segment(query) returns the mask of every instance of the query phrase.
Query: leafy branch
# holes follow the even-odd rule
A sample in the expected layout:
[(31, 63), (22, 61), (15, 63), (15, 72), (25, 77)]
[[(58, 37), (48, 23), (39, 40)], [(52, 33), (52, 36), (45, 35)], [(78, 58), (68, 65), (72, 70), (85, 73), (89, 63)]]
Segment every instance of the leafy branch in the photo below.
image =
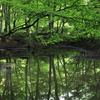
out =
[[(11, 35), (11, 34), (17, 32), (15, 31), (22, 30), (28, 28), (29, 28), (35, 24), (39, 19), (40, 18), (37, 19), (31, 24), (27, 26), (25, 26), (26, 23), (22, 25), (18, 26), (13, 29), (10, 30), (7, 34), (0, 36), (1, 37), (5, 37)], [(29, 21), (28, 20), (28, 22), (29, 22)]]

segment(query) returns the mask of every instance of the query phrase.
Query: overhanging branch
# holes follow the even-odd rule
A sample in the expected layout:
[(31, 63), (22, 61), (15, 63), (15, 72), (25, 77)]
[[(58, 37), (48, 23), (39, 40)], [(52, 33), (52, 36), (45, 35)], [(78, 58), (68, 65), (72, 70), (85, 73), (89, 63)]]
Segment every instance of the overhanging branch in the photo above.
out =
[[(8, 32), (7, 34), (0, 36), (2, 38), (2, 37), (5, 37), (11, 35), (13, 33), (19, 30), (23, 30), (24, 29), (30, 28), (32, 26), (39, 20), (39, 18), (34, 21), (33, 23), (27, 26), (25, 26), (25, 24), (18, 26)], [(25, 27), (24, 26), (25, 26)]]

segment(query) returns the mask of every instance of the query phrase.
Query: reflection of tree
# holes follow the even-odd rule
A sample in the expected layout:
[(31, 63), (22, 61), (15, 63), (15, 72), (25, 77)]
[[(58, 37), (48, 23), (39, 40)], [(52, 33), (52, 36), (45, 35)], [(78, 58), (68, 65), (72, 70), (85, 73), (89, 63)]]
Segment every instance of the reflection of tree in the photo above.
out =
[(54, 64), (54, 56), (51, 55), (50, 57), (50, 61), (49, 72), (49, 87), (48, 96), (48, 100), (50, 99), (52, 91), (52, 73), (53, 71), (53, 75), (55, 87), (55, 97), (54, 95), (55, 100), (59, 100), (58, 91), (58, 85), (56, 75), (56, 70)]
[(29, 65), (28, 67), (29, 63), (29, 59), (26, 60), (25, 73), (25, 88), (26, 100), (27, 100), (28, 96), (27, 95), (28, 91), (27, 93), (28, 87), (28, 69)]
[(76, 59), (78, 60), (75, 60), (77, 64), (75, 66), (74, 71), (73, 69), (74, 74), (70, 76), (73, 77), (74, 75), (74, 77), (71, 83), (70, 82), (70, 87), (71, 85), (74, 86), (70, 89), (74, 91), (70, 92), (71, 93), (73, 98), (81, 98), (79, 99), (84, 98), (88, 99), (86, 98), (92, 98), (93, 100), (93, 94), (96, 98), (94, 99), (98, 100), (99, 99), (95, 99), (99, 96), (98, 93), (96, 94), (97, 89), (96, 91), (97, 87), (98, 88), (97, 84), (98, 76), (96, 75), (97, 71), (95, 71), (99, 68), (96, 68), (97, 64), (97, 63), (94, 62), (96, 61), (87, 60), (83, 59), (85, 60)]
[[(5, 100), (8, 98), (8, 100), (13, 100), (16, 98), (12, 98), (16, 95), (17, 100), (18, 99), (27, 100), (49, 100), (53, 98), (55, 99), (53, 100), (60, 100), (60, 96), (64, 96), (62, 97), (66, 100), (78, 100), (76, 99), (82, 100), (80, 99), (87, 100), (99, 100), (100, 96), (100, 78), (99, 80), (100, 74), (100, 70), (99, 65), (100, 67), (100, 62), (98, 61), (89, 60), (85, 59), (81, 60), (82, 59), (71, 59), (67, 57), (67, 55), (50, 55), (47, 57), (48, 56), (43, 56), (30, 59), (29, 57), (20, 59), (15, 58), (11, 60), (8, 59), (6, 64), (12, 62), (16, 63), (15, 73), (11, 74), (11, 67), (6, 67), (6, 77), (4, 77), (2, 74), (3, 79), (5, 78), (5, 85), (3, 85), (4, 89), (2, 94), (2, 99)], [(13, 76), (13, 81), (12, 78), (12, 74)]]
[(55, 86), (55, 100), (59, 100), (58, 91), (58, 87), (56, 75), (56, 72), (54, 64), (54, 56), (50, 56), (50, 65), (53, 71), (54, 78)]
[(6, 70), (6, 74), (5, 87), (3, 91), (2, 98), (4, 100), (6, 100), (8, 98), (10, 100), (14, 100), (14, 96), (12, 84), (12, 75), (11, 70), (11, 66), (10, 62), (11, 64), (11, 59), (8, 60), (7, 58), (6, 62), (8, 63), (5, 64)]
[(40, 67), (40, 63), (38, 59), (37, 62), (37, 73), (36, 86), (36, 95), (35, 100), (38, 100), (39, 98), (39, 79)]
[(2, 63), (0, 61), (0, 84), (2, 81), (2, 73), (1, 75), (2, 67)]
[(49, 73), (49, 87), (48, 96), (48, 100), (49, 100), (51, 93), (51, 78), (52, 72), (51, 71), (52, 67), (51, 62), (51, 58), (50, 56), (50, 60)]
[(64, 69), (65, 79), (65, 83), (67, 87), (67, 75), (68, 73), (66, 69), (67, 69), (66, 66), (65, 58), (63, 54), (62, 57), (63, 65), (62, 65)]

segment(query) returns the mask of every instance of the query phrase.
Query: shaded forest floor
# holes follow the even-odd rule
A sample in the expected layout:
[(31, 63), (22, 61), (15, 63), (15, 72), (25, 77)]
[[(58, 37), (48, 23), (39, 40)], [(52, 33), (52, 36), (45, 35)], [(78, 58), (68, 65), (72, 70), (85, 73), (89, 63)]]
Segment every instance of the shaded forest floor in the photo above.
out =
[(67, 40), (67, 39), (63, 41), (59, 42), (57, 42), (53, 44), (44, 45), (36, 41), (30, 44), (25, 41), (22, 39), (18, 40), (10, 38), (2, 41), (0, 41), (0, 48), (3, 48), (1, 49), (6, 48), (4, 49), (9, 48), (37, 48), (41, 47), (39, 48), (46, 47), (50, 47), (51, 46), (56, 47), (54, 46), (59, 47), (65, 47), (70, 45), (76, 47), (78, 47), (90, 50), (99, 49), (100, 47), (100, 39), (90, 38), (77, 38), (73, 40), (74, 39)]

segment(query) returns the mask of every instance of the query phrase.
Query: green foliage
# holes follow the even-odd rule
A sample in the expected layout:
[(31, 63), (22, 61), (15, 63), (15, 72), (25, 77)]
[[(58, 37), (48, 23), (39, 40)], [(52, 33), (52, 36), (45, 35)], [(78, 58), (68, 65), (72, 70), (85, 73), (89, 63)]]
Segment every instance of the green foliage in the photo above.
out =
[[(16, 29), (13, 34), (16, 34), (15, 31), (23, 30), (26, 31), (28, 27), (30, 34), (31, 32), (34, 36), (34, 31), (38, 33), (43, 33), (43, 31), (47, 33), (49, 29), (49, 32), (53, 32), (54, 34), (47, 39), (49, 40), (47, 40), (42, 36), (36, 38), (40, 40), (42, 44), (46, 45), (48, 44), (52, 44), (60, 41), (64, 41), (62, 37), (61, 39), (62, 33), (67, 35), (67, 36), (65, 35), (65, 38), (71, 36), (76, 36), (77, 39), (77, 36), (82, 35), (84, 38), (84, 34), (95, 34), (95, 36), (99, 36), (100, 28), (99, 29), (100, 23), (100, 10), (99, 5), (100, 7), (100, 3), (98, 0), (92, 1), (94, 0), (66, 0), (68, 1), (62, 0), (59, 1), (55, 0), (37, 0), (39, 1), (31, 0), (32, 1), (26, 0), (5, 0), (1, 0), (1, 5), (4, 4), (3, 6), (5, 7), (9, 7), (10, 13), (7, 15), (5, 12), (0, 20), (4, 21), (7, 20), (5, 19), (10, 17), (10, 24), (11, 30), (12, 30)], [(5, 27), (3, 22), (2, 27), (4, 28)], [(0, 10), (2, 10), (0, 13), (2, 14), (3, 9)], [(15, 22), (15, 27), (13, 27), (13, 26)], [(38, 21), (35, 20), (39, 19), (38, 20)], [(66, 29), (68, 30), (63, 30)], [(20, 32), (19, 34), (21, 34)], [(70, 33), (68, 34), (66, 33)], [(47, 29), (44, 29), (45, 28)]]
[(50, 44), (54, 44), (58, 42), (63, 41), (62, 37), (61, 39), (60, 36), (56, 33), (52, 33), (55, 34), (48, 37), (47, 37), (45, 40), (43, 35), (39, 36), (36, 36), (36, 37), (40, 42), (41, 44), (46, 45)]

